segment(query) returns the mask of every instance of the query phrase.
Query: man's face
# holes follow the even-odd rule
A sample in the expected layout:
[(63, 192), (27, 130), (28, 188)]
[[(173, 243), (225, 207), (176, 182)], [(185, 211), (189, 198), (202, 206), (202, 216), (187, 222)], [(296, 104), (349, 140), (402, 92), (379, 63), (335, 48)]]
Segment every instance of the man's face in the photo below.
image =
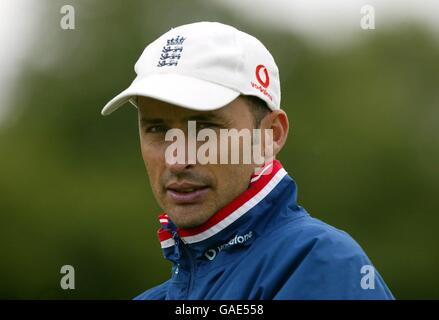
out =
[[(142, 156), (146, 167), (152, 189), (156, 199), (161, 207), (178, 227), (183, 228), (195, 227), (205, 222), (215, 213), (248, 188), (250, 177), (254, 172), (256, 165), (252, 164), (229, 164), (209, 164), (187, 164), (188, 121), (195, 120), (197, 130), (209, 128), (215, 131), (219, 137), (219, 129), (247, 129), (251, 131), (254, 127), (254, 118), (248, 105), (243, 98), (239, 97), (228, 105), (220, 109), (212, 111), (197, 111), (185, 109), (168, 103), (145, 97), (139, 97), (138, 103), (139, 119), (139, 130)], [(165, 140), (166, 131), (174, 128), (182, 130), (185, 134), (186, 148), (186, 164), (169, 164), (165, 158), (166, 149), (174, 142)], [(234, 151), (229, 148), (229, 154)]]

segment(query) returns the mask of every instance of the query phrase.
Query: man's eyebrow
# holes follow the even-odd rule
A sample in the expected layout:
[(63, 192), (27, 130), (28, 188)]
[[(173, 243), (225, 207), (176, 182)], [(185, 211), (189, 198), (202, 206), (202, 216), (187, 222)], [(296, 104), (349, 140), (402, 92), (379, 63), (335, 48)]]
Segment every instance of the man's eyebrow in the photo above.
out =
[(185, 121), (194, 121), (192, 120), (199, 121), (211, 121), (228, 122), (228, 118), (227, 120), (226, 118), (216, 114), (217, 113), (209, 112), (204, 112), (206, 113), (202, 113), (189, 116), (184, 118)]
[[(187, 116), (182, 118), (182, 121), (186, 122), (189, 121), (212, 121), (219, 122), (225, 124), (229, 123), (231, 121), (230, 120), (224, 117), (213, 112), (205, 112), (201, 113)], [(139, 122), (143, 125), (158, 124), (162, 124), (166, 122), (166, 119), (160, 118), (149, 118), (141, 117)]]
[(144, 117), (140, 118), (140, 122), (143, 124), (153, 124), (164, 123), (164, 119), (160, 118), (142, 118)]

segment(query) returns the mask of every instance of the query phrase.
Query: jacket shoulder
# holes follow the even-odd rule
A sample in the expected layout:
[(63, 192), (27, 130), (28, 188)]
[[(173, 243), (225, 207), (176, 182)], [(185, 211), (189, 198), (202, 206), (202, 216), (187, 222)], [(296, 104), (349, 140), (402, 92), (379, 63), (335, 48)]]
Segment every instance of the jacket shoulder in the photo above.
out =
[(342, 253), (352, 255), (365, 255), (364, 251), (358, 243), (346, 232), (336, 228), (318, 219), (308, 216), (306, 216), (299, 219), (296, 219), (282, 225), (276, 230), (276, 235), (272, 234), (269, 236), (277, 238), (277, 243), (281, 246), (285, 245), (290, 246), (292, 245), (296, 248), (302, 248), (305, 250), (313, 251), (319, 249), (321, 253), (326, 253), (330, 255), (335, 253), (342, 254)]
[[(271, 252), (275, 252), (273, 260), (277, 261), (277, 268), (273, 268), (277, 278), (283, 279), (279, 286), (275, 299), (393, 299), (393, 296), (380, 275), (366, 254), (357, 242), (347, 233), (317, 219), (308, 216), (300, 219), (293, 220), (280, 226), (275, 232), (270, 234), (266, 242), (271, 243)], [(368, 277), (372, 269), (373, 273)]]

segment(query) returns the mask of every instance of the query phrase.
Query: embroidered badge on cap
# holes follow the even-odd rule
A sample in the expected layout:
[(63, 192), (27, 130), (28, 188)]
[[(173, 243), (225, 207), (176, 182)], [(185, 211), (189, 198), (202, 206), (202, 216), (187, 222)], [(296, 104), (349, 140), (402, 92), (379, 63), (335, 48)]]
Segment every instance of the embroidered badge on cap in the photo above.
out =
[(186, 39), (186, 38), (178, 36), (174, 38), (167, 40), (167, 44), (163, 47), (159, 61), (157, 67), (172, 66), (177, 66), (178, 62), (181, 57), (181, 53), (183, 50), (183, 43)]

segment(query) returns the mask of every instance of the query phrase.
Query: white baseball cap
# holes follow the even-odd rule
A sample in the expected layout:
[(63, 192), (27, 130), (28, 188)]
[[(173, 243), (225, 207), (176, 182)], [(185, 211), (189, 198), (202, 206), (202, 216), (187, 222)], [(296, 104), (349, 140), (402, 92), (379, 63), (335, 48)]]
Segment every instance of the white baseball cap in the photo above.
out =
[(278, 68), (271, 54), (258, 39), (233, 27), (216, 22), (198, 22), (173, 28), (146, 47), (135, 65), (135, 71), (137, 76), (130, 86), (107, 103), (101, 111), (102, 115), (108, 115), (129, 101), (136, 107), (136, 96), (142, 96), (149, 97), (190, 109), (205, 111), (218, 109), (228, 104), (242, 94), (257, 96), (266, 102), (268, 107), (272, 110), (280, 109), (280, 84)]

